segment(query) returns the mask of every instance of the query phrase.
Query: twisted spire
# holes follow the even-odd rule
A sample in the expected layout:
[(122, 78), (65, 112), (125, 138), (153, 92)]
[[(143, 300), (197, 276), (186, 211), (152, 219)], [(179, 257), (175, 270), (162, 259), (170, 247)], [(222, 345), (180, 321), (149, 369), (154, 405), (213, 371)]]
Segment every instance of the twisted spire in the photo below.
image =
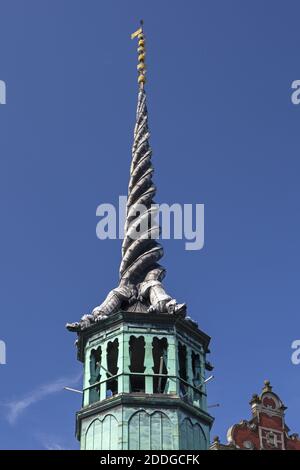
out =
[(156, 208), (153, 199), (156, 192), (156, 188), (152, 181), (153, 167), (151, 163), (152, 151), (149, 142), (150, 133), (148, 127), (148, 115), (146, 101), (146, 95), (144, 87), (146, 81), (145, 48), (145, 40), (143, 30), (143, 22), (141, 26), (131, 37), (138, 38), (138, 81), (139, 87), (131, 166), (126, 213), (125, 234), (122, 246), (122, 258), (120, 266), (120, 285), (111, 290), (103, 302), (92, 310), (90, 314), (83, 315), (80, 321), (66, 325), (70, 331), (82, 331), (94, 323), (100, 321), (117, 312), (121, 309), (138, 311), (176, 314), (186, 316), (186, 305), (177, 303), (165, 290), (161, 282), (165, 275), (165, 269), (157, 263), (163, 255), (163, 248), (157, 241), (160, 232), (160, 228), (156, 221)]
[(146, 276), (150, 276), (150, 272), (156, 273), (155, 279), (162, 279), (165, 270), (156, 263), (163, 255), (163, 248), (157, 241), (160, 230), (155, 218), (155, 210), (153, 206), (153, 198), (156, 192), (156, 188), (152, 181), (153, 169), (151, 162), (152, 150), (149, 143), (150, 132), (148, 126), (148, 115), (146, 101), (146, 94), (144, 86), (146, 80), (145, 75), (146, 71), (145, 60), (145, 40), (143, 26), (130, 36), (138, 39), (138, 78), (139, 88), (134, 139), (132, 150), (132, 158), (128, 191), (127, 212), (125, 227), (125, 235), (122, 247), (122, 259), (120, 267), (120, 278), (122, 284), (136, 284), (143, 281)]

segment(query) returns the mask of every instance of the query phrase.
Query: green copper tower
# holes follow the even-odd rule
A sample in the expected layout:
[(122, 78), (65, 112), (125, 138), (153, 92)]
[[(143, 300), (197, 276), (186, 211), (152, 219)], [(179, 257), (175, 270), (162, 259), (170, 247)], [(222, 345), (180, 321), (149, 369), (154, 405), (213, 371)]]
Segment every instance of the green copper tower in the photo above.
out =
[(84, 365), (83, 396), (82, 408), (76, 414), (76, 434), (82, 450), (204, 450), (209, 448), (209, 434), (213, 419), (208, 413), (205, 378), (206, 370), (213, 370), (206, 358), (209, 348), (210, 339), (186, 313), (186, 305), (177, 303), (166, 291), (162, 283), (166, 270), (157, 262), (163, 257), (163, 248), (158, 242), (159, 231), (153, 201), (156, 190), (152, 180), (153, 169), (151, 161), (152, 151), (150, 146), (145, 86), (146, 81), (145, 42), (142, 22), (141, 27), (131, 37), (138, 40), (138, 99), (128, 194), (126, 219), (120, 271), (119, 285), (110, 292), (102, 304), (94, 308), (90, 314), (83, 316), (79, 322), (67, 324), (68, 330), (77, 332), (77, 342), (78, 358)]

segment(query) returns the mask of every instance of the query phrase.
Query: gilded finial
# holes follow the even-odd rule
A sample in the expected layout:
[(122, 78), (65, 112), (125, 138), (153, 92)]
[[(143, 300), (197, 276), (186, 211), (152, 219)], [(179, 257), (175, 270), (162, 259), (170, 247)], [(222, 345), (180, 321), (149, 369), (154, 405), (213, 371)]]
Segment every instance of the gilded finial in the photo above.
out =
[(145, 45), (145, 39), (143, 29), (143, 25), (144, 23), (142, 19), (140, 22), (140, 27), (138, 30), (131, 34), (131, 39), (135, 39), (137, 36), (138, 40), (138, 50), (137, 48), (138, 56), (138, 63), (137, 67), (138, 73), (138, 82), (141, 88), (142, 87), (143, 87), (146, 81), (146, 67), (145, 58), (146, 54)]

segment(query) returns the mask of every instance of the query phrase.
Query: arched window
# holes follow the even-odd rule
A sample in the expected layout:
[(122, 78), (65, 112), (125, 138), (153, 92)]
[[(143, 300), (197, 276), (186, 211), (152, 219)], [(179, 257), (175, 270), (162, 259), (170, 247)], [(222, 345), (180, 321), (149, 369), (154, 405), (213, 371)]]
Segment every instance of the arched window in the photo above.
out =
[(201, 385), (202, 381), (201, 376), (201, 367), (200, 356), (199, 354), (192, 351), (192, 364), (193, 380), (193, 384), (197, 389), (197, 391), (195, 390), (194, 389), (193, 396), (194, 405), (199, 406), (200, 406), (201, 393)]
[(154, 374), (165, 374), (166, 377), (159, 376), (153, 377), (153, 393), (164, 393), (165, 391), (167, 381), (167, 375), (168, 371), (167, 367), (167, 363), (168, 343), (166, 338), (159, 339), (155, 337), (153, 340), (153, 345), (152, 351), (153, 357), (153, 364), (154, 364), (153, 368)]
[[(97, 349), (93, 349), (91, 352), (90, 357), (90, 375), (89, 384), (92, 385), (96, 383), (100, 382), (101, 376), (101, 349), (100, 345)], [(100, 385), (99, 384), (94, 387), (91, 387), (89, 393), (89, 404), (93, 403), (99, 400), (100, 389)]]
[(200, 385), (201, 383), (201, 367), (200, 358), (199, 354), (198, 354), (193, 351), (192, 352), (192, 361), (193, 379), (193, 383), (196, 387)]
[[(145, 355), (145, 341), (143, 336), (137, 337), (131, 335), (129, 344), (130, 364), (129, 368), (130, 372), (135, 373), (144, 373), (145, 369), (144, 363)], [(130, 392), (145, 392), (145, 377), (141, 375), (130, 375)]]
[[(178, 345), (178, 356), (179, 372), (179, 376), (181, 380), (187, 381), (187, 353), (186, 346), (179, 342)], [(187, 385), (180, 381), (180, 394), (181, 398), (186, 399), (187, 399), (188, 389)]]
[[(115, 376), (118, 372), (118, 368), (117, 363), (118, 365), (119, 343), (117, 338), (112, 342), (108, 342), (107, 351), (107, 365), (108, 373), (106, 373), (107, 377)], [(118, 393), (118, 378), (110, 378), (107, 382), (107, 391), (106, 393), (107, 397), (114, 395)]]

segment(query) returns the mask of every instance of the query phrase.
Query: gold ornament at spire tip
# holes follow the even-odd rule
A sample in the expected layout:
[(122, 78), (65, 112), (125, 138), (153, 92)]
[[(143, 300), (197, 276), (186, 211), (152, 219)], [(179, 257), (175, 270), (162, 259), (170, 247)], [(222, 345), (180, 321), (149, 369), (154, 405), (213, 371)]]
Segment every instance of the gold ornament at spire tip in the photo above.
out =
[(138, 73), (138, 82), (141, 88), (145, 84), (146, 80), (146, 69), (145, 58), (146, 54), (145, 45), (145, 39), (143, 29), (143, 20), (140, 21), (141, 26), (138, 30), (131, 34), (131, 39), (139, 38), (138, 39), (138, 50), (137, 48), (138, 56), (138, 63), (137, 67)]

